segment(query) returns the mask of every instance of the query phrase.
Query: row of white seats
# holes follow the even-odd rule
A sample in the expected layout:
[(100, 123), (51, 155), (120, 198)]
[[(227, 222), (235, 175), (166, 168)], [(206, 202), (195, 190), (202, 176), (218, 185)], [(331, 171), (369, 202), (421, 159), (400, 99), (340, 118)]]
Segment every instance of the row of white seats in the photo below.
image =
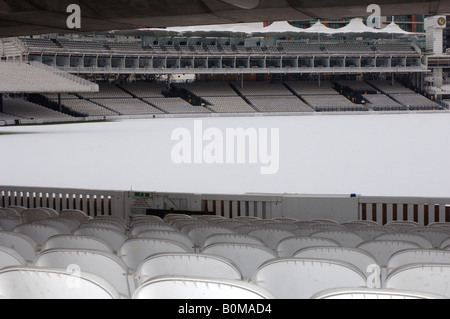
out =
[[(251, 279), (258, 270), (261, 265), (272, 260), (280, 260), (274, 251), (262, 246), (237, 244), (223, 244), (211, 244), (210, 247), (204, 247), (202, 252), (207, 254), (214, 253), (215, 248), (218, 252), (215, 254), (221, 254), (240, 265), (238, 268), (246, 279)], [(145, 261), (147, 257), (159, 252), (157, 246), (161, 247), (162, 252), (171, 252), (174, 248), (176, 253), (192, 253), (189, 247), (171, 240), (159, 240), (142, 238), (126, 239), (126, 236), (121, 239), (126, 241), (120, 248), (118, 255), (127, 266), (132, 269), (138, 269), (141, 261)], [(181, 221), (189, 221), (195, 223), (201, 221), (217, 219), (217, 217), (206, 216), (202, 218), (195, 219), (185, 216), (173, 216), (173, 218), (166, 218), (166, 225), (158, 217), (144, 217), (133, 219), (132, 223), (127, 226), (126, 223), (118, 219), (94, 220), (84, 220), (84, 226), (89, 226), (89, 224), (97, 224), (97, 226), (110, 226), (117, 229), (107, 229), (103, 228), (100, 232), (110, 234), (116, 234), (120, 233), (124, 236), (124, 229), (130, 226), (132, 230), (151, 221), (151, 224), (166, 227), (170, 224), (180, 226)], [(347, 249), (347, 251), (335, 251), (337, 255), (348, 260), (345, 256), (356, 255), (361, 259), (365, 254), (355, 250)], [(198, 228), (194, 227), (189, 233), (193, 231), (196, 239), (204, 238), (205, 234), (198, 230), (203, 228)], [(417, 225), (413, 223), (395, 223), (399, 226), (406, 227), (416, 227)], [(358, 271), (360, 275), (364, 276), (365, 271), (363, 266), (359, 268), (353, 265), (352, 267)], [(224, 231), (224, 228), (206, 226), (208, 230), (216, 230)], [(355, 227), (359, 222), (346, 223), (346, 227)], [(321, 254), (330, 255), (330, 250), (323, 250)], [(78, 230), (88, 229), (90, 232), (94, 227), (83, 227)], [(236, 259), (236, 256), (244, 256), (243, 260)], [(254, 269), (248, 267), (252, 261)], [(57, 237), (52, 239), (53, 241), (62, 239)], [(11, 237), (19, 234), (7, 234)], [(267, 259), (262, 258), (265, 253)], [(268, 221), (259, 221), (261, 224)], [(316, 223), (321, 221), (313, 221), (312, 224)], [(96, 236), (102, 237), (97, 232)], [(254, 223), (259, 220), (253, 219)], [(54, 248), (49, 246), (46, 249)], [(262, 260), (257, 260), (260, 256)], [(83, 223), (82, 219), (79, 224)], [(420, 249), (417, 245), (415, 248)], [(189, 226), (189, 224), (182, 227)], [(183, 233), (178, 232), (179, 235)]]
[[(274, 259), (262, 264), (250, 282), (243, 282), (237, 268), (227, 260), (214, 256), (178, 254), (164, 254), (151, 256), (142, 263), (135, 277), (129, 277), (122, 262), (113, 255), (96, 251), (51, 250), (42, 253), (33, 266), (14, 266), (0, 270), (0, 297), (5, 298), (44, 298), (51, 294), (55, 293), (51, 273), (58, 273), (58, 278), (64, 278), (65, 282), (59, 282), (57, 290), (58, 294), (52, 298), (71, 298), (74, 293), (83, 298), (160, 298), (164, 299), (173, 298), (208, 299), (226, 297), (236, 299), (254, 299), (256, 295), (233, 295), (214, 294), (204, 286), (210, 283), (228, 282), (231, 288), (238, 291), (242, 288), (259, 293), (259, 298), (300, 299), (312, 298), (318, 294), (331, 289), (348, 288), (358, 289), (367, 288), (368, 280), (356, 269), (349, 264), (337, 261), (306, 259)], [(447, 282), (450, 271), (450, 264), (412, 264), (398, 269), (387, 277), (384, 287), (394, 293), (403, 290), (434, 294), (435, 298), (450, 298), (450, 293)], [(96, 287), (82, 291), (82, 278), (88, 278), (90, 283), (96, 283), (110, 293), (96, 295), (89, 292)]]

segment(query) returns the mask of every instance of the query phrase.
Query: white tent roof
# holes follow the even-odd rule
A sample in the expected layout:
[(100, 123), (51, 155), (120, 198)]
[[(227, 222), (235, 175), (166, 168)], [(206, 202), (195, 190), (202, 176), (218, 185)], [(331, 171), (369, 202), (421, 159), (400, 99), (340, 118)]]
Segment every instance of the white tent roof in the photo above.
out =
[(371, 28), (364, 24), (363, 19), (357, 18), (351, 20), (347, 26), (339, 29), (328, 28), (319, 21), (309, 28), (305, 29), (298, 28), (293, 26), (286, 21), (282, 22), (275, 22), (267, 27), (261, 27), (262, 23), (256, 24), (209, 25), (205, 26), (177, 27), (162, 29), (140, 29), (136, 31), (127, 31), (136, 33), (140, 35), (165, 36), (183, 36), (188, 37), (192, 36), (215, 37), (258, 37), (282, 35), (299, 36), (314, 36), (323, 35), (325, 36), (370, 37), (380, 38), (393, 37), (417, 36), (421, 34), (407, 32), (401, 29), (397, 24), (393, 23), (383, 29), (377, 29)]

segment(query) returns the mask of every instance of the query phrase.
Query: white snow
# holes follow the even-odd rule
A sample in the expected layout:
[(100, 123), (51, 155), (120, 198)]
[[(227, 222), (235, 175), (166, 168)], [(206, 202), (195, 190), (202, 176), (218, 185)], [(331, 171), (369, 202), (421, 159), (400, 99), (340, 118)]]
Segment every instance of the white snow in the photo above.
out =
[(0, 128), (0, 185), (101, 189), (106, 190), (131, 190), (142, 191), (239, 194), (252, 192), (265, 193), (330, 194), (348, 194), (355, 193), (370, 196), (405, 196), (450, 197), (450, 114), (430, 114), (370, 115), (335, 115), (290, 117), (212, 118), (203, 119), (203, 128), (217, 128), (224, 131), (228, 128), (280, 128), (280, 170), (274, 175), (260, 175), (260, 164), (175, 164), (170, 155), (176, 142), (171, 140), (172, 132), (178, 128), (194, 129), (194, 119), (131, 120), (116, 122), (39, 126), (7, 127)]

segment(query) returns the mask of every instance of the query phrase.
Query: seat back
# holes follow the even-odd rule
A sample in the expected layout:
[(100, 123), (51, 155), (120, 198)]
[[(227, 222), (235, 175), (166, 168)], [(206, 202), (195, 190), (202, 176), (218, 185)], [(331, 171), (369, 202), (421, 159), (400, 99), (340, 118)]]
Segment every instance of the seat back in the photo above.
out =
[(0, 297), (7, 299), (119, 299), (119, 295), (115, 289), (106, 281), (92, 274), (82, 273), (75, 275), (65, 270), (36, 268), (32, 267), (11, 267), (0, 271)]
[(251, 299), (255, 300), (262, 299), (273, 299), (274, 297), (268, 292), (263, 289), (252, 284), (239, 281), (197, 278), (161, 277), (147, 282), (137, 289), (133, 296), (133, 299), (177, 299), (190, 300), (211, 299), (234, 300), (240, 300)]
[(161, 276), (168, 276), (172, 275), (179, 276), (207, 278), (215, 278), (237, 280), (242, 280), (242, 275), (237, 267), (229, 261), (223, 258), (218, 256), (202, 254), (170, 253), (164, 253), (151, 256), (144, 261), (139, 267), (136, 273), (136, 277), (139, 285), (150, 279)]
[(360, 273), (358, 269), (349, 264), (338, 262), (312, 260), (292, 259), (277, 259), (279, 260), (270, 261), (261, 266), (254, 278), (254, 282), (258, 285), (272, 293), (276, 298), (285, 299), (308, 299), (319, 292), (329, 289), (347, 287), (362, 288), (366, 288), (366, 279), (364, 275)]

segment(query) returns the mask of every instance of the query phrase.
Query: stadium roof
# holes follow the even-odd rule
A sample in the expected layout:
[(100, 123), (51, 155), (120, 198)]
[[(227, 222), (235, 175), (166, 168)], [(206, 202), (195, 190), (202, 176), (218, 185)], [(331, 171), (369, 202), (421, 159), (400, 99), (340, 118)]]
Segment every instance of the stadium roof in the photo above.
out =
[(364, 24), (362, 18), (355, 18), (345, 27), (336, 29), (327, 27), (319, 21), (309, 28), (305, 29), (294, 27), (286, 21), (272, 23), (270, 26), (263, 27), (262, 23), (249, 25), (248, 24), (215, 25), (203, 26), (181, 27), (173, 27), (165, 29), (154, 28), (122, 31), (113, 31), (113, 33), (118, 35), (139, 36), (169, 37), (173, 36), (194, 37), (255, 37), (278, 36), (293, 36), (310, 37), (325, 36), (348, 37), (383, 38), (414, 37), (422, 34), (407, 32), (403, 30), (394, 22), (385, 28), (381, 29), (371, 28)]
[[(209, 0), (60, 0), (0, 0), (0, 37), (23, 36), (39, 34), (62, 33), (70, 31), (67, 26), (67, 7), (71, 4), (77, 4), (81, 6), (82, 24), (82, 29), (71, 30), (75, 32), (86, 32), (181, 26), (223, 24), (250, 22), (295, 20), (331, 18), (356, 17), (368, 16), (367, 9), (368, 5), (372, 4), (374, 0), (329, 0), (325, 1), (309, 0)], [(379, 0), (375, 3), (381, 6), (382, 14), (396, 15), (413, 14), (436, 14), (450, 12), (450, 0)]]

